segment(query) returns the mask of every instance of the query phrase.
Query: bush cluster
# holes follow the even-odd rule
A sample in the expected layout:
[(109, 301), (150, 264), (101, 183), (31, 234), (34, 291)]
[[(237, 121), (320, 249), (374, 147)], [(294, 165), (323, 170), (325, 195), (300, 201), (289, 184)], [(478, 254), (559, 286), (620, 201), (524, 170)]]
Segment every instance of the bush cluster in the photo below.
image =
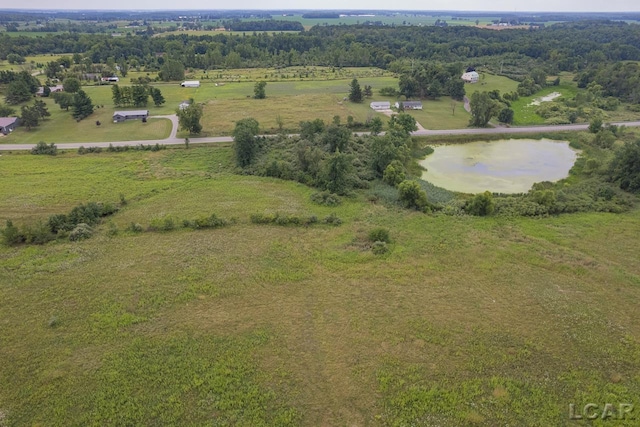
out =
[(90, 237), (93, 231), (92, 227), (100, 223), (103, 218), (114, 214), (119, 209), (115, 204), (90, 202), (91, 203), (83, 204), (74, 207), (69, 214), (55, 214), (50, 216), (46, 222), (41, 221), (23, 226), (21, 229), (14, 225), (12, 221), (7, 221), (6, 226), (1, 232), (4, 244), (10, 246), (22, 243), (33, 244), (44, 244), (57, 238), (67, 237), (71, 240), (80, 240)]
[[(131, 150), (136, 151), (150, 151), (154, 152), (166, 149), (168, 147), (165, 145), (161, 145), (157, 143), (153, 145), (140, 144), (132, 146), (127, 145), (121, 146), (114, 146), (111, 144), (107, 147), (106, 152), (126, 152)], [(100, 152), (99, 150), (94, 152)]]
[(215, 213), (208, 216), (203, 215), (193, 219), (187, 219), (179, 220), (170, 215), (157, 216), (151, 219), (150, 223), (146, 229), (140, 223), (130, 223), (126, 230), (133, 233), (140, 233), (144, 231), (155, 232), (166, 232), (175, 230), (179, 228), (194, 229), (192, 230), (205, 229), (221, 228), (231, 224), (236, 223), (234, 219), (229, 220), (218, 217)]
[(46, 144), (45, 142), (39, 141), (36, 146), (31, 149), (31, 154), (38, 155), (49, 155), (53, 156), (57, 155), (57, 147), (55, 144), (51, 143), (52, 144)]
[(229, 221), (225, 219), (219, 217), (215, 214), (208, 216), (201, 216), (193, 220), (183, 220), (182, 224), (184, 228), (200, 229), (215, 228), (220, 228), (228, 225)]
[(104, 150), (100, 147), (89, 147), (85, 148), (84, 146), (80, 146), (78, 149), (77, 154), (82, 155), (92, 153), (100, 153)]
[(321, 222), (325, 224), (336, 225), (340, 225), (343, 221), (334, 213), (327, 216), (320, 221), (317, 216), (313, 215), (306, 217), (295, 215), (287, 215), (279, 213), (269, 214), (257, 213), (259, 214), (252, 214), (250, 217), (251, 222), (255, 224), (272, 224), (284, 226), (309, 226)]
[(313, 202), (320, 205), (329, 206), (336, 206), (341, 204), (341, 198), (336, 194), (330, 192), (326, 190), (325, 191), (313, 193), (310, 197)]
[(373, 243), (378, 242), (382, 242), (389, 243), (391, 242), (389, 232), (389, 230), (385, 228), (375, 228), (368, 233), (368, 240)]

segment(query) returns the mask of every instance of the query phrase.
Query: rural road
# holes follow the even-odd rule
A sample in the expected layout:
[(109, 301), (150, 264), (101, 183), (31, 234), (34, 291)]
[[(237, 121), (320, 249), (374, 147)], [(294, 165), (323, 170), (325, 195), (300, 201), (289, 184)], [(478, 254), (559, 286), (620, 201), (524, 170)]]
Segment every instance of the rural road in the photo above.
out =
[[(430, 130), (426, 129), (413, 132), (412, 135), (417, 136), (474, 135), (503, 134), (519, 134), (586, 130), (590, 124), (587, 123), (583, 124), (557, 125), (526, 126), (518, 127), (472, 128), (444, 130)], [(106, 148), (110, 145), (115, 146), (153, 145), (157, 144), (164, 145), (179, 145), (184, 144), (184, 139), (176, 137), (178, 126), (178, 118), (174, 115), (168, 116), (154, 116), (150, 118), (166, 118), (172, 121), (173, 127), (171, 134), (168, 138), (159, 140), (148, 140), (101, 142), (56, 143), (57, 149), (76, 149), (81, 146), (88, 147), (99, 147)], [(200, 144), (211, 143), (232, 142), (233, 138), (229, 136), (215, 137), (190, 138), (190, 144)], [(29, 150), (36, 144), (2, 144), (0, 141), (0, 151), (8, 151)], [(617, 122), (612, 124), (620, 126), (623, 125), (629, 127), (640, 127), (640, 121), (634, 121), (630, 122)]]

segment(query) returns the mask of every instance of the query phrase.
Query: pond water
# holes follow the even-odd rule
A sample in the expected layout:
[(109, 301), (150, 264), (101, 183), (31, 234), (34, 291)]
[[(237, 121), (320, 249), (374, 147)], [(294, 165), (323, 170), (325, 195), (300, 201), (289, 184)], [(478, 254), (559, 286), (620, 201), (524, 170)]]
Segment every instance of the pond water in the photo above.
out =
[(419, 163), (428, 170), (423, 172), (421, 178), (435, 185), (449, 190), (468, 193), (478, 193), (486, 191), (501, 193), (514, 193), (527, 192), (534, 183), (544, 181), (555, 181), (566, 178), (577, 157), (577, 152), (571, 148), (566, 141), (517, 139), (513, 140), (481, 141), (462, 144), (435, 146), (433, 153)]

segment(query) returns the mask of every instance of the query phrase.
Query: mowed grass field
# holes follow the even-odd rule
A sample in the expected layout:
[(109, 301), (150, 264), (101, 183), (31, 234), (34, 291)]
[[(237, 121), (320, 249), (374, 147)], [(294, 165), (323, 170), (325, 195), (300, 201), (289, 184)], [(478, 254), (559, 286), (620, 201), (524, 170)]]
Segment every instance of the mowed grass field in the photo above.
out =
[[(231, 146), (217, 146), (78, 156), (70, 152), (54, 157), (4, 153), (0, 158), (0, 222), (30, 223), (89, 201), (119, 202), (121, 193), (129, 202), (89, 240), (7, 248), (0, 245), (0, 383), (0, 418), (6, 425), (195, 425), (298, 426), (509, 425), (569, 426), (581, 424), (569, 418), (569, 405), (637, 403), (640, 392), (640, 322), (637, 315), (640, 279), (640, 211), (620, 215), (593, 213), (537, 219), (430, 216), (369, 202), (363, 193), (332, 209), (309, 202), (313, 190), (293, 182), (234, 174)], [(154, 217), (170, 215), (179, 220), (214, 213), (237, 223), (215, 230), (130, 233), (124, 230), (133, 221), (147, 226)], [(344, 221), (341, 226), (284, 227), (251, 224), (249, 215), (267, 212), (325, 216), (334, 212)], [(374, 227), (387, 227), (393, 240), (389, 254), (375, 257), (363, 242)], [(596, 420), (589, 425), (638, 425), (636, 420)], [(107, 231), (114, 226), (119, 234), (109, 237)]]

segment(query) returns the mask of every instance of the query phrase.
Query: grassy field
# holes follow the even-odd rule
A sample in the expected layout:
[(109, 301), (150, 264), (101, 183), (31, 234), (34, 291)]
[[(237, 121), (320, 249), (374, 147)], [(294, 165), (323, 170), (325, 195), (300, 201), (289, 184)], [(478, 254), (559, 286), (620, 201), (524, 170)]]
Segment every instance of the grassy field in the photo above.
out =
[[(106, 153), (98, 155), (61, 154), (56, 157), (10, 154), (0, 156), (0, 220), (29, 223), (88, 201), (118, 202), (122, 193), (129, 202), (110, 220), (120, 233), (109, 238), (105, 224), (91, 240), (0, 249), (0, 383), (0, 420), (7, 425), (249, 425), (253, 426), (414, 425), (581, 425), (568, 417), (568, 405), (635, 403), (640, 392), (640, 323), (637, 316), (640, 279), (640, 213), (567, 215), (540, 219), (429, 216), (371, 203), (358, 196), (335, 208), (316, 206), (308, 199), (313, 190), (299, 184), (271, 179), (234, 175), (229, 145), (148, 152)], [(218, 230), (129, 233), (124, 230), (131, 221), (147, 225), (155, 217), (167, 215), (182, 219), (214, 213), (238, 222)], [(265, 212), (326, 215), (334, 211), (344, 222), (342, 226), (284, 227), (250, 224), (249, 214)], [(365, 246), (365, 236), (373, 227), (388, 227), (393, 241), (390, 254), (375, 257)], [(597, 420), (588, 425), (636, 425), (637, 421)]]
[(483, 91), (499, 90), (502, 94), (515, 91), (517, 90), (518, 82), (503, 76), (499, 76), (480, 72), (480, 82), (473, 84), (465, 84), (466, 95), (470, 97), (474, 92)]

